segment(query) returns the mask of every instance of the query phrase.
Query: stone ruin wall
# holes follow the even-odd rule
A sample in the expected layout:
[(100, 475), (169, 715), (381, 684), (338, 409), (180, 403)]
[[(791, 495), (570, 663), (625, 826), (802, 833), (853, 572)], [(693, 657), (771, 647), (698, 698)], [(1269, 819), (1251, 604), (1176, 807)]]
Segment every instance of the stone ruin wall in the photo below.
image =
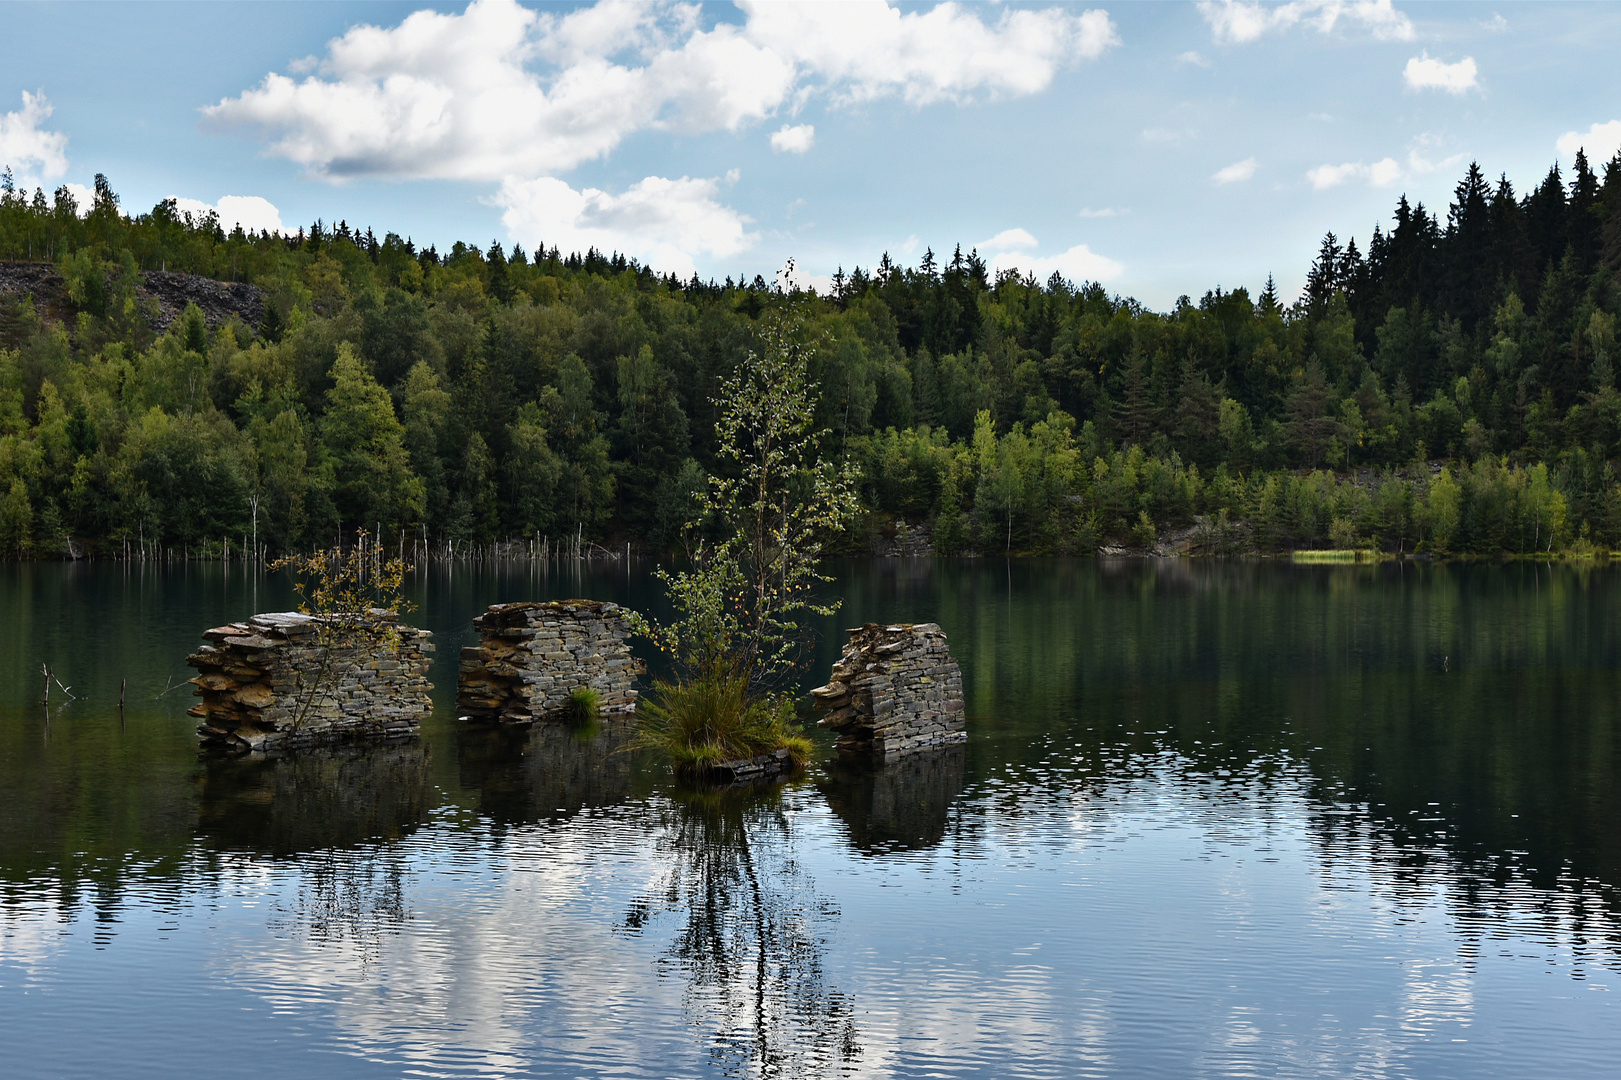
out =
[(294, 612), (264, 614), (204, 632), (205, 644), (186, 661), (200, 673), (191, 680), (203, 701), (188, 711), (202, 720), (197, 732), (204, 746), (246, 751), (290, 749), (354, 739), (396, 739), (414, 736), (432, 707), (427, 673), (433, 648), (430, 632), (399, 624), (394, 613), (374, 610), (368, 613), (371, 629), (391, 631), (396, 643), (379, 634), (361, 632), (357, 644), (346, 644), (336, 631), (324, 641), (319, 618)]
[(850, 630), (851, 639), (835, 666), (829, 683), (810, 692), (819, 709), (828, 712), (818, 723), (838, 731), (837, 749), (846, 753), (870, 752), (886, 756), (967, 740), (961, 671), (949, 653), (946, 636), (938, 624), (869, 624)]
[(642, 668), (626, 644), (632, 630), (624, 608), (609, 602), (570, 600), (550, 602), (522, 602), (493, 605), (473, 622), (482, 644), (462, 649), (458, 685), (457, 710), (466, 719), (517, 725), (562, 718), (573, 691), (584, 686), (598, 691), (600, 709), (607, 713), (633, 712), (638, 694), (632, 684)]

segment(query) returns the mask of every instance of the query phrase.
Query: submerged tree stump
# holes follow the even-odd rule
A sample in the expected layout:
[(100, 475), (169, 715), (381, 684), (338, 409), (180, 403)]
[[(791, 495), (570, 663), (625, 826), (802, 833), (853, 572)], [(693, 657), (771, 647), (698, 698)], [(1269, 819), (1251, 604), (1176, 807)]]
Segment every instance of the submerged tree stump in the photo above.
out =
[(849, 630), (851, 637), (829, 683), (810, 692), (819, 709), (828, 711), (818, 723), (838, 731), (836, 747), (842, 753), (871, 753), (887, 756), (966, 740), (965, 712), (960, 668), (950, 655), (945, 634), (938, 624), (868, 624)]
[(203, 720), (197, 731), (203, 745), (247, 752), (288, 749), (355, 739), (395, 739), (416, 736), (422, 719), (431, 712), (431, 685), (426, 678), (433, 647), (430, 632), (399, 624), (395, 613), (373, 609), (362, 620), (339, 623), (295, 612), (269, 613), (204, 632), (205, 645), (186, 662), (200, 673), (191, 680), (203, 701), (188, 711)]
[(627, 642), (631, 629), (625, 610), (615, 603), (584, 600), (495, 604), (473, 621), (482, 644), (462, 649), (458, 682), (457, 709), (464, 719), (505, 724), (530, 724), (537, 720), (562, 718), (576, 689), (595, 690), (601, 712), (633, 712), (638, 694), (632, 683), (643, 667), (631, 654)]

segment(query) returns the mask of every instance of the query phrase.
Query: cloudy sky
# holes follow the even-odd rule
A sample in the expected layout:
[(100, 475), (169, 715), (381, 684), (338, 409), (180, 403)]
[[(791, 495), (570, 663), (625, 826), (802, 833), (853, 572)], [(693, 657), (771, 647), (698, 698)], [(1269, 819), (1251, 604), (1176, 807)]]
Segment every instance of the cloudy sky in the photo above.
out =
[(977, 247), (993, 264), (1100, 281), (1160, 309), (1215, 285), (1257, 287), (1271, 271), (1285, 291), (1297, 290), (1323, 231), (1366, 237), (1402, 193), (1441, 209), (1470, 159), (1524, 189), (1583, 145), (1600, 161), (1621, 149), (1621, 5), (1410, 4), (1381, 0), (1119, 4), (535, 4), (485, 0), (464, 4), (0, 4), (0, 159), (26, 185), (87, 185), (103, 171), (132, 212), (173, 196), (257, 228), (341, 219), (444, 246), (457, 239), (617, 249), (681, 274), (769, 276), (791, 256), (811, 282), (883, 254), (914, 264), (926, 248)]

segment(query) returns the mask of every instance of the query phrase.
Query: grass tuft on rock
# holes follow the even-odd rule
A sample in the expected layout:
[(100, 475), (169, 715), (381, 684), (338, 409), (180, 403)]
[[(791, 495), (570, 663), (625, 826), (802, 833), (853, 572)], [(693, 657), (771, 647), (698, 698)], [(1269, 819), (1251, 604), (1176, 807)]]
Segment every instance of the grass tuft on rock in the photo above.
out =
[(638, 703), (639, 727), (638, 744), (659, 751), (672, 763), (678, 775), (698, 778), (721, 763), (787, 749), (794, 768), (801, 767), (810, 757), (814, 747), (795, 722), (795, 706), (787, 697), (751, 696), (746, 676), (727, 673), (708, 673), (685, 680), (655, 681), (651, 692)]
[(580, 725), (592, 724), (600, 717), (601, 695), (594, 687), (580, 686), (571, 691), (563, 710), (565, 719), (571, 724)]

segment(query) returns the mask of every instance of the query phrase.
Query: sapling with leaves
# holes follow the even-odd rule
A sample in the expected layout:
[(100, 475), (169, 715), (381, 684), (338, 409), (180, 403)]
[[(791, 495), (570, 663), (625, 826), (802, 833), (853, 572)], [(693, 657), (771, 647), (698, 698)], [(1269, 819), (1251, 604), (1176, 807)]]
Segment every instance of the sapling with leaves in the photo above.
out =
[(369, 533), (363, 529), (347, 552), (339, 546), (306, 555), (289, 555), (271, 563), (270, 570), (288, 570), (299, 599), (298, 612), (311, 617), (312, 633), (319, 661), (313, 672), (300, 672), (294, 729), (300, 728), (333, 693), (344, 666), (366, 652), (398, 650), (402, 641), (398, 629), (397, 618), (416, 609), (402, 593), (407, 564), (399, 558), (389, 558), (379, 543), (373, 543)]
[[(659, 682), (642, 710), (643, 743), (663, 748), (680, 764), (748, 756), (785, 746), (800, 755), (809, 747), (786, 728), (789, 701), (783, 692), (811, 637), (803, 618), (835, 613), (838, 601), (817, 601), (815, 589), (831, 579), (818, 569), (826, 541), (858, 513), (854, 465), (820, 460), (819, 445), (826, 432), (816, 431), (809, 361), (819, 341), (792, 311), (763, 316), (758, 345), (720, 387), (717, 457), (722, 475), (709, 475), (699, 495), (700, 510), (685, 532), (689, 567), (658, 572), (678, 618), (660, 626), (639, 618), (638, 629), (673, 658), (678, 673), (674, 681)], [(703, 718), (685, 715), (694, 701), (704, 701)]]

